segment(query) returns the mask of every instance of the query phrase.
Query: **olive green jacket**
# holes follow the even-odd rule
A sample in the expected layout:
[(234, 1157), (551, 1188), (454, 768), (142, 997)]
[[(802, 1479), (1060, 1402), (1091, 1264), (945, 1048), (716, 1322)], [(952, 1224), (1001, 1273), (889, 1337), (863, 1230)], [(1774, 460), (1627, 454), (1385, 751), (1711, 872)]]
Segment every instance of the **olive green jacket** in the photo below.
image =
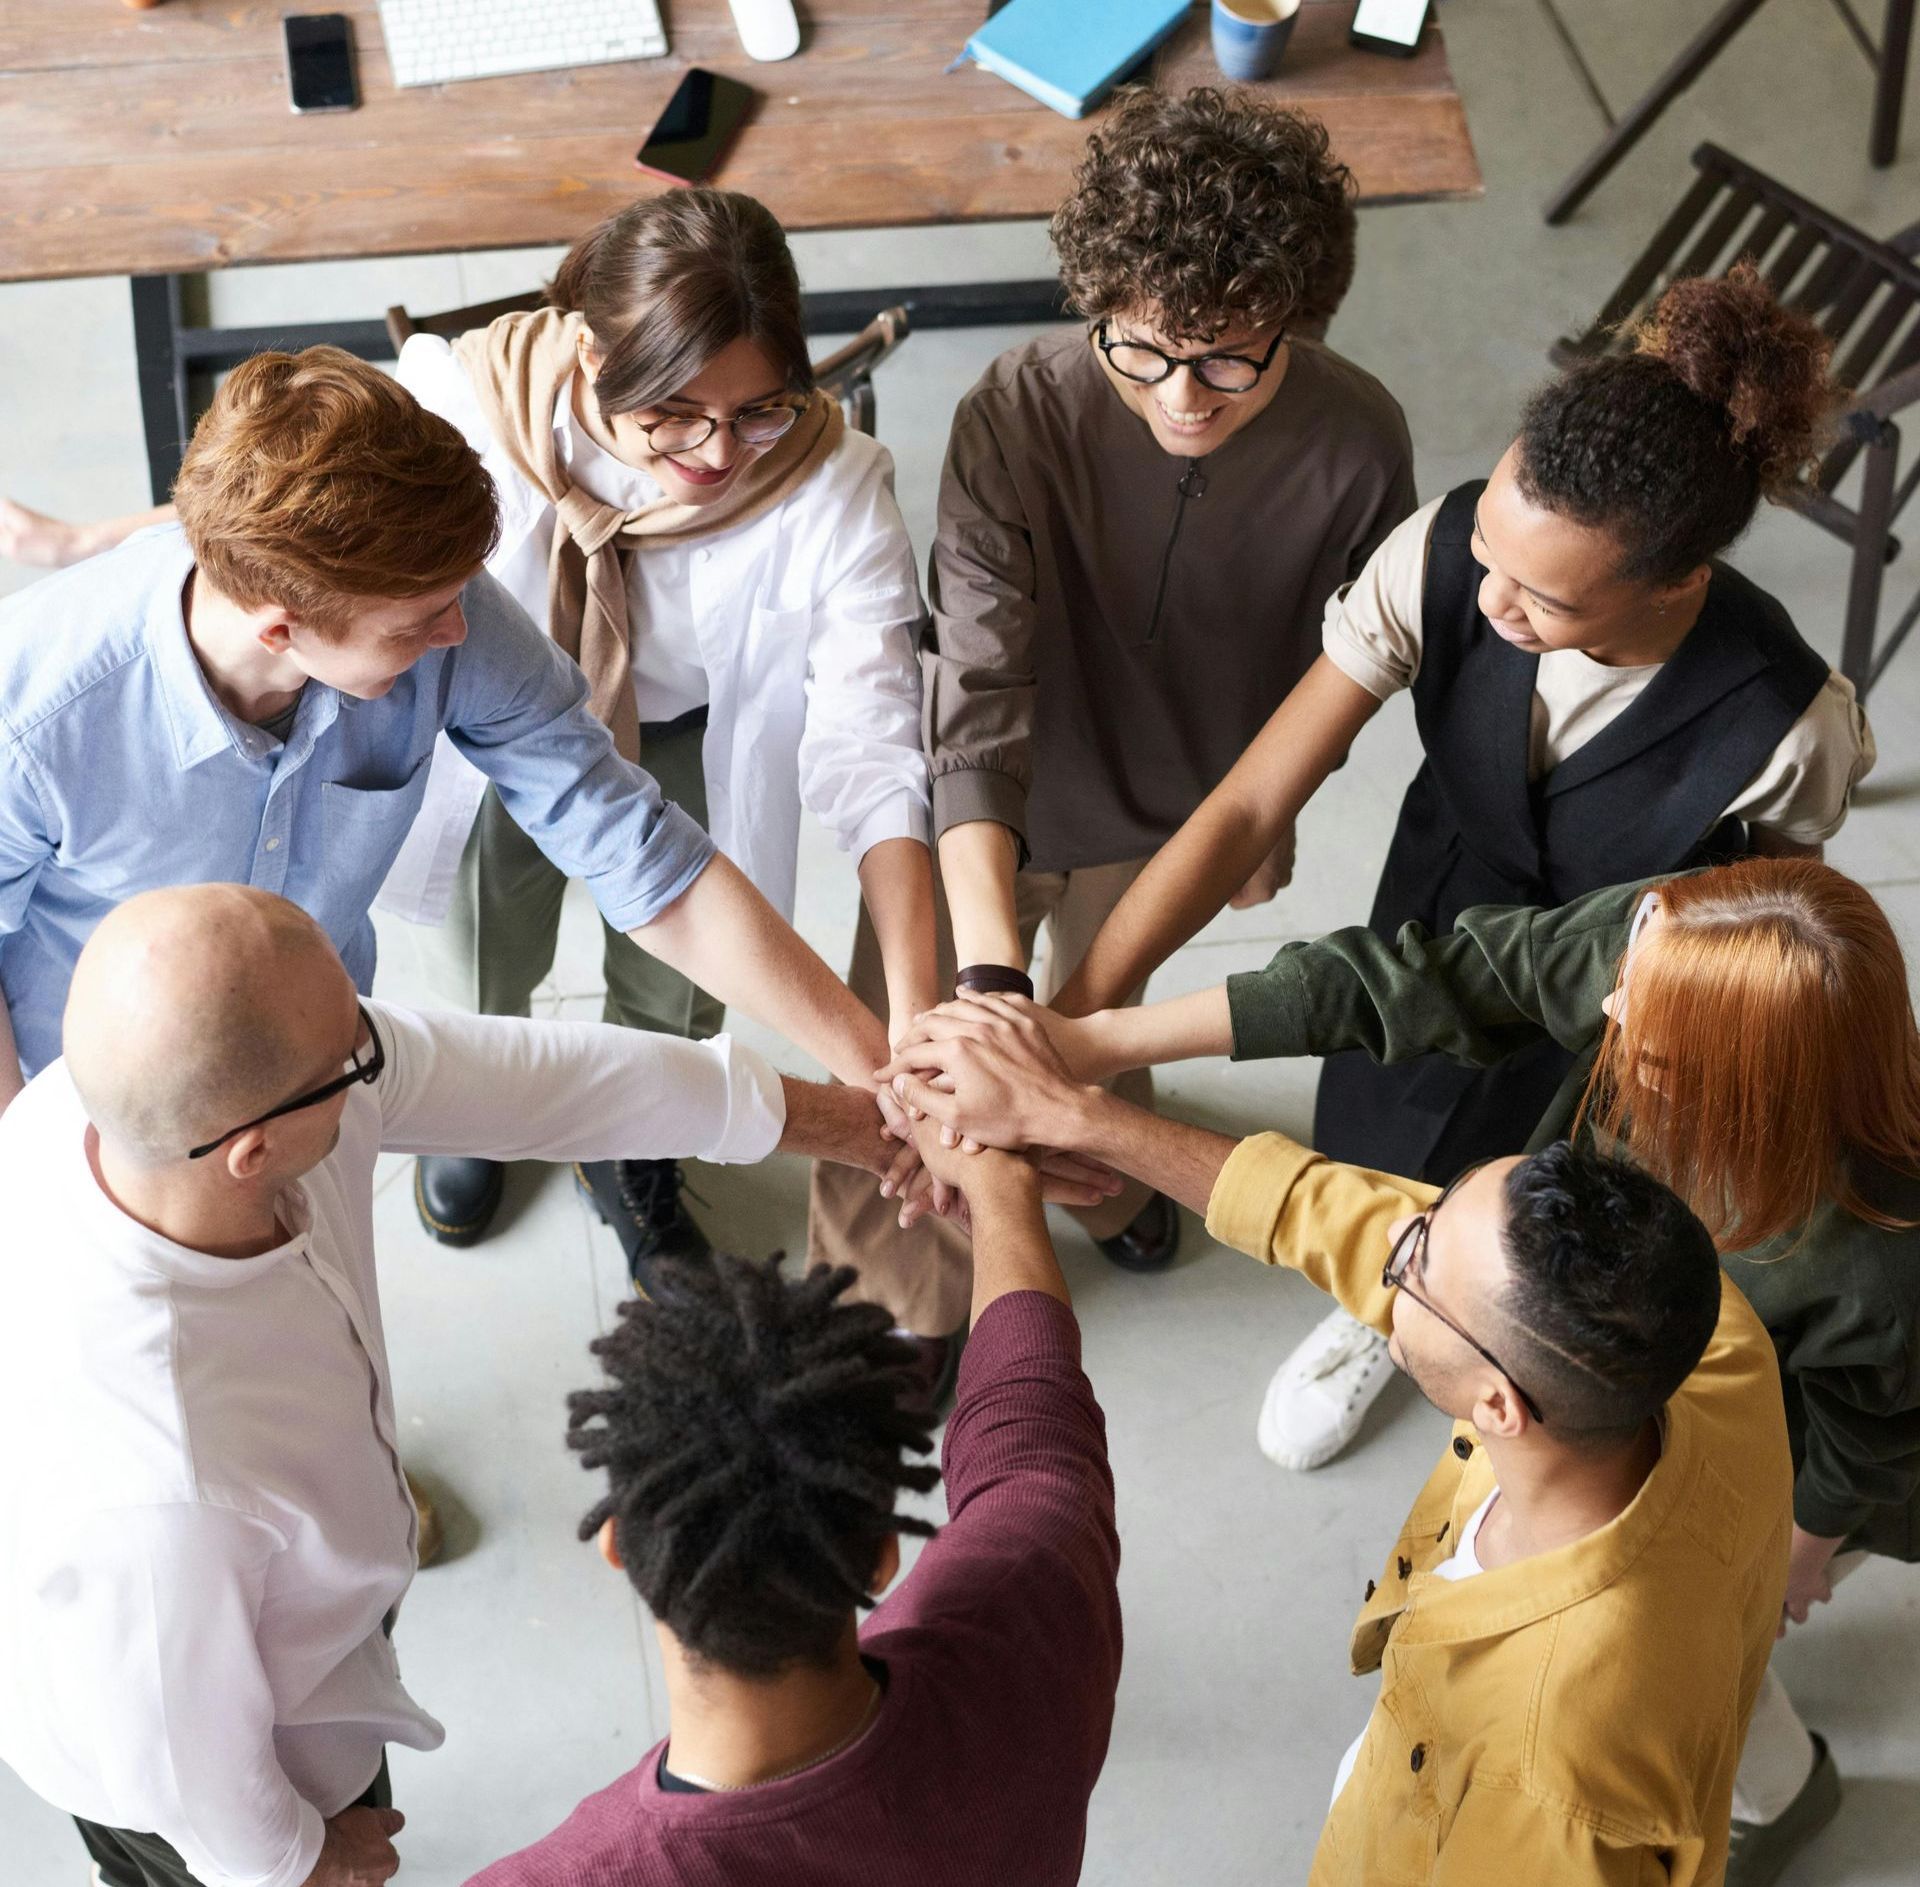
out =
[[(1283, 947), (1264, 970), (1231, 977), (1228, 984), (1236, 1059), (1310, 1055), (1360, 1047), (1384, 1062), (1437, 1050), (1468, 1066), (1489, 1066), (1546, 1035), (1577, 1054), (1576, 1065), (1534, 1134), (1530, 1149), (1567, 1135), (1603, 1029), (1602, 1000), (1614, 984), (1635, 909), (1656, 881), (1600, 890), (1555, 910), (1480, 906), (1463, 912), (1451, 934), (1436, 939), (1410, 924), (1390, 943), (1360, 927)], [(1888, 1230), (1826, 1203), (1802, 1232), (1722, 1260), (1769, 1330), (1779, 1359), (1795, 1466), (1795, 1520), (1805, 1530), (1908, 1561), (1920, 1559), (1920, 1228)], [(1920, 1179), (1875, 1166), (1859, 1173), (1861, 1190), (1891, 1216), (1920, 1219)]]

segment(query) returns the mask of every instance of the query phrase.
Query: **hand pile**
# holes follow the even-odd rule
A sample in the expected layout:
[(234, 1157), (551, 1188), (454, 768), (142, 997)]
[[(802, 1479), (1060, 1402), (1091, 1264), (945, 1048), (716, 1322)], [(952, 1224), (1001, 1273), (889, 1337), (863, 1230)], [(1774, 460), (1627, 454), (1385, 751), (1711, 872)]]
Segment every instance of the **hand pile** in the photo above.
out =
[(1109, 1168), (1052, 1144), (1088, 1089), (1063, 1055), (1061, 1043), (1073, 1043), (1077, 1026), (1023, 996), (967, 992), (920, 1015), (896, 1045), (894, 1058), (874, 1076), (888, 1136), (904, 1143), (882, 1181), (882, 1195), (902, 1197), (900, 1222), (904, 1230), (931, 1212), (965, 1222), (965, 1159), (986, 1149), (1022, 1154), (1040, 1175), (1043, 1199), (1072, 1206), (1090, 1207), (1119, 1192), (1122, 1182)]

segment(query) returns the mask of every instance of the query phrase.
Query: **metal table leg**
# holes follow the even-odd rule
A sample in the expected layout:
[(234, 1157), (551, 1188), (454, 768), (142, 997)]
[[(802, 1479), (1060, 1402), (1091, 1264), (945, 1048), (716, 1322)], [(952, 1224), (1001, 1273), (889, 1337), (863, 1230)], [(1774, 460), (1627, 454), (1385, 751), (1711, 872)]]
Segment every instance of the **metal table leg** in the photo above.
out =
[(1875, 101), (1870, 141), (1870, 160), (1876, 168), (1888, 168), (1896, 159), (1915, 14), (1915, 0), (1888, 0), (1879, 49)]
[[(1729, 0), (1654, 84), (1651, 88), (1624, 114), (1545, 206), (1544, 217), (1549, 226), (1562, 224), (1625, 157), (1677, 97), (1687, 90), (1741, 29), (1766, 4), (1766, 0)], [(1910, 8), (1913, 0), (1893, 0)]]

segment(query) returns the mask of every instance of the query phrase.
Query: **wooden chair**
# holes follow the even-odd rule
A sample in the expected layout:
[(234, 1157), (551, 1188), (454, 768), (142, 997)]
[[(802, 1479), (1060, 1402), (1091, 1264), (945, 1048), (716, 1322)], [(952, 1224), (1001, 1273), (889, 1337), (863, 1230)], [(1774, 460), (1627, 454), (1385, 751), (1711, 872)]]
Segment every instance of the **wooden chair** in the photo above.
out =
[[(904, 305), (883, 309), (845, 345), (814, 364), (815, 383), (841, 401), (853, 428), (870, 436), (875, 432), (876, 406), (872, 379), (873, 371), (899, 347), (911, 331), (908, 313)], [(542, 304), (544, 296), (538, 291), (428, 316), (413, 317), (402, 305), (388, 308), (385, 322), (396, 356), (409, 337), (425, 332), (451, 341), (462, 333), (485, 326), (502, 315), (534, 309)]]
[[(1625, 350), (1631, 328), (1676, 278), (1724, 276), (1739, 260), (1750, 260), (1786, 304), (1814, 318), (1834, 343), (1833, 373), (1848, 395), (1837, 440), (1786, 501), (1853, 549), (1840, 667), (1864, 699), (1920, 616), (1919, 592), (1875, 646), (1884, 570), (1902, 549), (1891, 528), (1920, 485), (1920, 464), (1900, 472), (1900, 430), (1894, 416), (1920, 399), (1920, 223), (1883, 242), (1870, 237), (1709, 142), (1692, 153), (1699, 176), (1581, 336), (1560, 339), (1550, 351), (1559, 364)], [(1835, 494), (1858, 460), (1863, 476), (1852, 503)]]

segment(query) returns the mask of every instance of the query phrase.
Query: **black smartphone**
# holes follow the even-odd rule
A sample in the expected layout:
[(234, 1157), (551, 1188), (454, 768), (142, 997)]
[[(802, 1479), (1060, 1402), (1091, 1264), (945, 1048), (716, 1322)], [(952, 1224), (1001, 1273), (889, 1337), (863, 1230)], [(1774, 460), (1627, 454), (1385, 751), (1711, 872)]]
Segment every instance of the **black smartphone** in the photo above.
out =
[(291, 108), (296, 113), (333, 112), (353, 110), (359, 105), (349, 19), (343, 13), (284, 16), (283, 25)]
[(636, 156), (637, 166), (672, 183), (700, 183), (713, 172), (756, 96), (752, 88), (736, 80), (696, 67), (688, 70)]
[(1411, 57), (1417, 51), (1423, 34), (1431, 0), (1359, 0), (1348, 38), (1355, 47), (1399, 57)]

